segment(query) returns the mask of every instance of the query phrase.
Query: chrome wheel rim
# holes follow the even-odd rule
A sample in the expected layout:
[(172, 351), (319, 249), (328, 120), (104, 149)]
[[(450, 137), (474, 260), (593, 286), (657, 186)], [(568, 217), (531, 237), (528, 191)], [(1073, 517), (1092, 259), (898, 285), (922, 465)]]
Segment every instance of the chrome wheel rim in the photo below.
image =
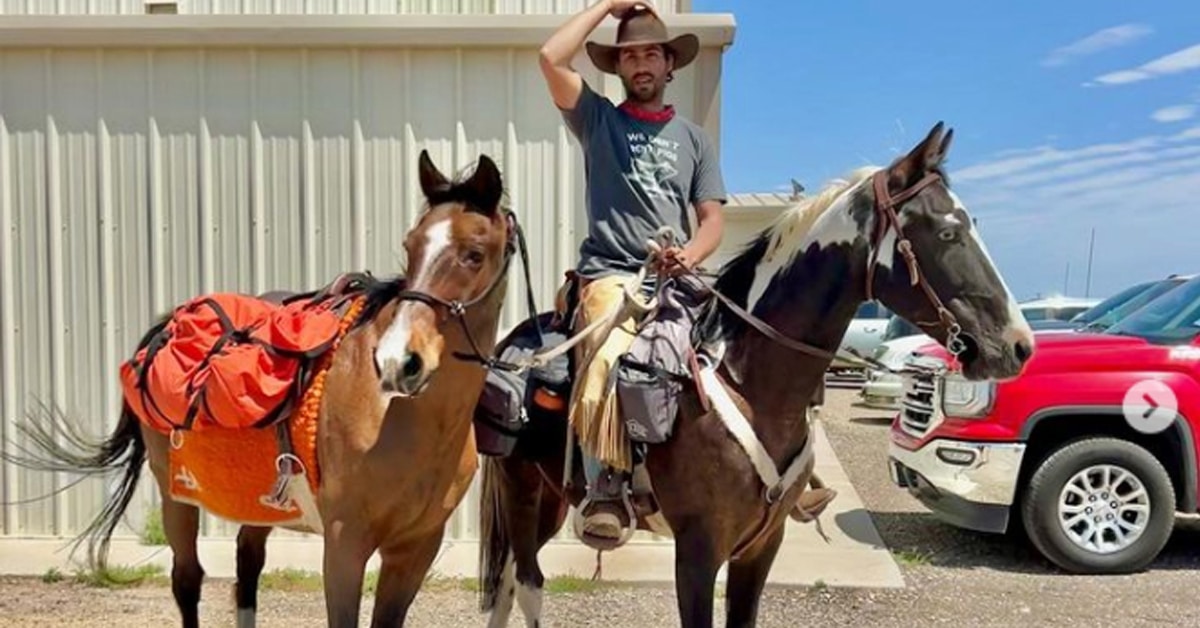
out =
[(1087, 467), (1071, 477), (1060, 492), (1057, 515), (1060, 526), (1072, 543), (1089, 552), (1099, 554), (1111, 554), (1129, 547), (1141, 537), (1149, 522), (1151, 507), (1146, 487), (1139, 477), (1127, 469), (1116, 465), (1102, 464)]

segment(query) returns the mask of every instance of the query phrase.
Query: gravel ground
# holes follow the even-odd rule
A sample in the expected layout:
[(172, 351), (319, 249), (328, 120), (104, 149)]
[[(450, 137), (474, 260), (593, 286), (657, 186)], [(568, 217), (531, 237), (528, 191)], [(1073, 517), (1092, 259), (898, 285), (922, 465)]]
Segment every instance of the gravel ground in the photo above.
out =
[[(1090, 577), (1062, 575), (1019, 540), (962, 531), (938, 522), (907, 494), (891, 486), (884, 463), (887, 440), (887, 414), (855, 407), (853, 391), (829, 390), (824, 423), (830, 439), (886, 543), (896, 553), (908, 587), (896, 590), (830, 588), (768, 589), (762, 604), (759, 626), (894, 626), (971, 624), (985, 626), (1033, 625), (1076, 626), (1113, 625), (1135, 626), (1200, 625), (1185, 613), (1200, 581), (1193, 570), (1200, 565), (1200, 523), (1184, 519), (1158, 562), (1145, 572), (1128, 576)], [(50, 584), (36, 580), (0, 579), (0, 625), (9, 626), (85, 627), (178, 625), (169, 589), (154, 585), (125, 589), (102, 589), (66, 581)], [(605, 586), (591, 590), (549, 594), (545, 604), (545, 626), (678, 626), (673, 589)], [(438, 582), (422, 591), (410, 613), (410, 627), (483, 626), (486, 619), (476, 611), (476, 595), (460, 585)], [(266, 590), (260, 596), (259, 626), (291, 628), (322, 625), (325, 617), (320, 592), (297, 590)], [(209, 581), (202, 604), (202, 624), (209, 626), (234, 626), (230, 583)], [(366, 626), (371, 598), (364, 599), (362, 624)], [(515, 610), (512, 625), (520, 625), (520, 612)]]

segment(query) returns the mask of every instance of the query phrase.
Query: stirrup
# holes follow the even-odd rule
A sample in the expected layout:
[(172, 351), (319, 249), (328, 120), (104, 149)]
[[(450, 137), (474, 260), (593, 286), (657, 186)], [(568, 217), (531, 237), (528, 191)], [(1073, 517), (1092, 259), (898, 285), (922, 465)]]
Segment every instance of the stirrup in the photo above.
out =
[(597, 548), (601, 551), (609, 551), (614, 550), (626, 544), (637, 530), (637, 518), (627, 491), (622, 491), (620, 502), (624, 507), (628, 520), (621, 537), (615, 540), (602, 539), (592, 535), (586, 535), (584, 529), (585, 512), (593, 501), (591, 496), (586, 496), (575, 511), (572, 522), (575, 537), (586, 544), (585, 537), (601, 541), (596, 545), (604, 545), (604, 548)]

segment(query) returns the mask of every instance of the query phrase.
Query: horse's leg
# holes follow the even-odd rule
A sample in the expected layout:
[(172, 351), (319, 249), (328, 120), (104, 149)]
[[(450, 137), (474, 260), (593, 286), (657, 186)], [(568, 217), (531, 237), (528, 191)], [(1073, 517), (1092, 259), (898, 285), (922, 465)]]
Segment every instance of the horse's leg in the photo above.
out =
[(242, 526), (238, 532), (236, 561), (237, 579), (235, 590), (238, 628), (255, 628), (256, 622), (257, 598), (259, 579), (265, 563), (267, 540), (272, 528), (268, 527)]
[(512, 610), (515, 593), (515, 574), (514, 559), (511, 552), (506, 560), (501, 573), (500, 582), (496, 592), (495, 600), (488, 623), (488, 628), (503, 628), (508, 626)]
[(349, 525), (345, 521), (332, 516), (324, 522), (326, 532), (323, 556), (323, 576), (328, 628), (357, 628), (362, 594), (365, 567), (375, 548), (365, 530)]
[(757, 550), (742, 557), (729, 565), (726, 592), (727, 615), (726, 628), (753, 628), (756, 624), (760, 600), (770, 570), (784, 537), (785, 527), (781, 524), (776, 531), (767, 537)]
[(676, 534), (675, 553), (675, 571), (677, 599), (682, 627), (689, 628), (702, 626), (707, 628), (712, 626), (715, 582), (722, 561), (716, 555), (711, 532), (698, 521), (680, 526), (680, 532)]
[(414, 542), (394, 547), (380, 548), (381, 568), (371, 626), (377, 628), (403, 626), (409, 609), (419, 590), (439, 550), (445, 529), (440, 526), (436, 532)]
[(194, 506), (174, 501), (170, 495), (169, 441), (164, 435), (143, 427), (143, 439), (146, 444), (148, 462), (157, 483), (162, 504), (161, 510), (164, 532), (173, 555), (171, 578), (172, 592), (181, 616), (183, 628), (199, 628), (199, 608), (204, 571), (198, 559), (197, 544), (199, 525), (199, 509)]
[(534, 464), (528, 464), (529, 471), (538, 482), (538, 501), (534, 515), (537, 519), (537, 525), (523, 534), (519, 529), (510, 531), (513, 537), (513, 549), (516, 559), (517, 600), (526, 619), (526, 628), (540, 628), (545, 579), (538, 560), (539, 550), (560, 531), (566, 519), (566, 506), (564, 498), (542, 478)]

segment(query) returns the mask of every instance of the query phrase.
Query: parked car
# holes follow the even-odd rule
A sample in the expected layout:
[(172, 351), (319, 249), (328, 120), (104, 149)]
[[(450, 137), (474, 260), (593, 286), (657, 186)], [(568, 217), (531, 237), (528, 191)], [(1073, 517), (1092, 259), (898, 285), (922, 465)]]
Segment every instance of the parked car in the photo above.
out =
[(1032, 325), (1044, 321), (1067, 321), (1100, 303), (1100, 299), (1055, 296), (1036, 299), (1020, 303), (1020, 307), (1026, 318)]
[[(901, 369), (916, 349), (931, 343), (932, 339), (917, 328), (898, 317), (893, 316), (884, 335), (884, 339), (872, 357), (890, 369)], [(892, 372), (868, 367), (860, 394), (860, 404), (870, 408), (890, 410), (899, 409), (903, 390), (902, 377)], [(1073, 316), (1081, 314), (1077, 309), (1084, 300), (1040, 299), (1019, 304), (1020, 309), (1029, 317), (1036, 319), (1030, 323), (1036, 333), (1058, 330), (1073, 330), (1077, 325), (1064, 319), (1044, 318), (1049, 315), (1055, 316), (1069, 314)]]
[[(860, 305), (843, 338), (841, 348), (851, 348), (862, 355), (872, 355), (881, 343), (892, 314), (885, 306), (877, 301), (867, 301)], [(827, 370), (836, 377), (846, 377), (861, 378), (863, 374), (861, 367), (857, 364), (840, 359), (835, 359)]]
[[(1104, 331), (1039, 335), (1034, 355), (1018, 377), (1004, 381), (967, 381), (953, 371), (953, 359), (936, 343), (921, 348), (910, 364), (929, 369), (906, 377), (903, 407), (891, 426), (888, 465), (894, 484), (908, 490), (941, 519), (963, 528), (996, 533), (1022, 529), (1039, 553), (1065, 570), (1080, 573), (1123, 573), (1141, 570), (1157, 556), (1173, 529), (1175, 511), (1197, 513), (1200, 500), (1197, 461), (1200, 457), (1200, 280), (1199, 276), (1175, 287)], [(1163, 386), (1167, 392), (1146, 393), (1140, 386)], [(1178, 410), (1170, 411), (1172, 397)]]

